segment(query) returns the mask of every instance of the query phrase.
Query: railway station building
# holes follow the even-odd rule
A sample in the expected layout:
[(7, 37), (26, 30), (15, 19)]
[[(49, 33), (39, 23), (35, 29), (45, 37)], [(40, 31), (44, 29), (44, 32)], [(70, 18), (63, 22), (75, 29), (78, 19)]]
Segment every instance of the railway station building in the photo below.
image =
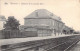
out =
[(55, 15), (55, 14), (52, 13), (45, 9), (40, 9), (33, 11), (33, 12), (24, 18), (24, 26), (23, 26), (25, 31), (26, 31), (30, 32), (28, 31), (32, 32), (36, 32), (37, 36), (50, 36), (54, 34), (61, 34), (63, 30), (64, 26), (64, 23), (62, 22), (60, 17)]
[(65, 25), (63, 31), (64, 34), (73, 34), (74, 33), (74, 29), (69, 27)]

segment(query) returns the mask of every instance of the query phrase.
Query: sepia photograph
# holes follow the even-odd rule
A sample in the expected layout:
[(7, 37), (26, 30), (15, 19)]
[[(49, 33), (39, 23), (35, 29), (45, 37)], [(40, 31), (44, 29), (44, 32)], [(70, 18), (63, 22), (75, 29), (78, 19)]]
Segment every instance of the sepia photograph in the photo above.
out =
[(0, 0), (0, 51), (80, 51), (80, 0)]

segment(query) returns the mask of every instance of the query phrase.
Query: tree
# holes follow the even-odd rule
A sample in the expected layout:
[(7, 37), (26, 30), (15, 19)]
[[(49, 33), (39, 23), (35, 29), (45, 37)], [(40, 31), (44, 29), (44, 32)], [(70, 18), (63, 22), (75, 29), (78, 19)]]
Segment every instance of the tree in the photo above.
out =
[(6, 24), (4, 26), (5, 29), (8, 30), (19, 30), (19, 25), (20, 25), (18, 20), (15, 19), (14, 16), (9, 16), (7, 22), (6, 20)]

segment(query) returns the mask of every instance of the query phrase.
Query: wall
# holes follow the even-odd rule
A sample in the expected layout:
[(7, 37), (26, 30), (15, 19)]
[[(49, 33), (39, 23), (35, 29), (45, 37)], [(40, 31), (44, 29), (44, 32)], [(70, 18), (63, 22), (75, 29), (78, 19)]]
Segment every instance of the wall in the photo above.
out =
[[(41, 19), (40, 18), (38, 19), (25, 19), (25, 24), (23, 25), (28, 26), (48, 26), (53, 29), (56, 29), (52, 31), (54, 32), (51, 34), (61, 34), (63, 30), (64, 23), (58, 20), (52, 19), (43, 19), (45, 18)], [(45, 32), (45, 31), (44, 30), (44, 32)]]
[(39, 29), (38, 32), (38, 36), (51, 36), (52, 32), (52, 30), (48, 29)]
[(47, 26), (52, 26), (52, 19), (25, 19), (25, 24), (23, 25), (28, 26), (37, 26), (35, 25), (39, 26), (40, 25), (45, 26), (49, 25)]
[(65, 23), (55, 20), (53, 20), (53, 25), (54, 33), (61, 34), (63, 30), (64, 24)]

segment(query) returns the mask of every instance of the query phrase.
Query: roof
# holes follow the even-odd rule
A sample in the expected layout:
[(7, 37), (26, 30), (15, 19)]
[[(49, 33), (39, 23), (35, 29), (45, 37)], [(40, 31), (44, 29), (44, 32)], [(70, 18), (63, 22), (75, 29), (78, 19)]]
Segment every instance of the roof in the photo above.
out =
[(74, 29), (65, 25), (64, 30), (71, 31), (69, 30), (74, 30)]
[(32, 12), (32, 13), (25, 17), (25, 19), (28, 18), (39, 18), (37, 19), (42, 18), (52, 18), (56, 20), (61, 20), (61, 18), (52, 13), (45, 9), (39, 9)]

